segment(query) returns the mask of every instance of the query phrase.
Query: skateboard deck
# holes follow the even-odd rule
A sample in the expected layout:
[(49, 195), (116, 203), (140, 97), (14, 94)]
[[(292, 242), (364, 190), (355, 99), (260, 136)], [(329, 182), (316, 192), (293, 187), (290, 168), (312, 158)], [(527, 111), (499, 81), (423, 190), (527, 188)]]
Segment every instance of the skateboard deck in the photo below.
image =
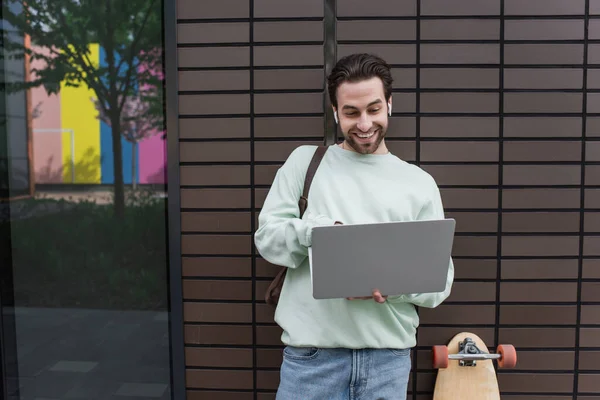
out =
[(490, 354), (488, 348), (481, 338), (471, 332), (461, 332), (453, 337), (446, 346), (433, 346), (433, 360), (434, 368), (438, 368), (438, 373), (435, 384), (433, 400), (500, 400), (500, 392), (493, 360), (497, 359), (499, 368), (512, 368), (516, 363), (516, 352), (511, 345), (498, 345), (498, 354)]

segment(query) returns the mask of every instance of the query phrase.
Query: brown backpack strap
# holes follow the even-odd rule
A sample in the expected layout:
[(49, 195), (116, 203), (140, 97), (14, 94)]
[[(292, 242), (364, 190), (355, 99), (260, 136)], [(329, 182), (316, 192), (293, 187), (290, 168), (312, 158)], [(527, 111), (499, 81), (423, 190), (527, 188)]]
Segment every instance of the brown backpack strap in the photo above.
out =
[[(300, 217), (301, 219), (308, 205), (308, 195), (311, 184), (317, 169), (328, 148), (327, 146), (319, 146), (315, 152), (308, 167), (305, 179), (303, 193), (299, 200)], [(265, 293), (265, 300), (267, 304), (274, 305), (278, 303), (280, 295), (287, 271), (287, 267), (281, 267), (279, 272), (270, 284)]]
[(314, 154), (308, 167), (304, 183), (303, 193), (299, 200), (300, 217), (301, 219), (307, 207), (308, 203), (308, 195), (312, 181), (320, 163), (325, 154), (327, 150), (328, 146), (319, 146), (316, 150)]

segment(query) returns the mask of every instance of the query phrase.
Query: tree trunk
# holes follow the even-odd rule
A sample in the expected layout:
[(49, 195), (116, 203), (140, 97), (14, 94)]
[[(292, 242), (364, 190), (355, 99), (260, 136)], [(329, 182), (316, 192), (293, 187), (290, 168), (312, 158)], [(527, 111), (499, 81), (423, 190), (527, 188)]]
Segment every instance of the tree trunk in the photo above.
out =
[(137, 172), (136, 168), (137, 160), (136, 155), (137, 157), (137, 141), (133, 141), (132, 144), (132, 163), (131, 167), (132, 173), (132, 189), (135, 191), (137, 187)]
[(115, 111), (115, 108), (111, 107), (110, 114), (112, 137), (113, 160), (114, 174), (114, 216), (121, 219), (124, 215), (125, 204), (123, 171), (122, 150), (121, 136), (120, 121), (120, 117), (119, 113)]

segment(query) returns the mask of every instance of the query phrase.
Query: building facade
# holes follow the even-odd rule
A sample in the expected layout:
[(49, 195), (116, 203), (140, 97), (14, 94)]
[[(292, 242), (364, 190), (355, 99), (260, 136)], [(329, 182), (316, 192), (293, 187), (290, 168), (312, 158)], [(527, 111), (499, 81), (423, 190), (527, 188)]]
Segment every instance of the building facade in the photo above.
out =
[[(161, 4), (163, 59), (157, 69), (164, 71), (164, 132), (157, 128), (135, 148), (123, 138), (122, 174), (126, 191), (124, 223), (107, 223), (103, 213), (112, 210), (115, 162), (110, 130), (84, 98), (96, 93), (93, 88), (71, 88), (51, 96), (39, 86), (30, 94), (47, 105), (41, 117), (32, 119), (33, 128), (68, 129), (79, 123), (93, 154), (83, 151), (72, 161), (68, 132), (31, 135), (33, 152), (28, 165), (34, 176), (36, 199), (62, 199), (34, 207), (10, 195), (8, 216), (2, 224), (8, 245), (2, 303), (6, 318), (3, 327), (4, 382), (18, 382), (3, 394), (7, 398), (149, 398), (201, 400), (274, 400), (282, 357), (281, 331), (273, 320), (274, 308), (263, 301), (265, 290), (278, 269), (261, 258), (253, 244), (258, 216), (277, 169), (298, 145), (334, 144), (341, 139), (334, 123), (325, 86), (325, 77), (339, 57), (356, 52), (375, 52), (393, 65), (394, 109), (386, 142), (394, 154), (427, 170), (439, 184), (447, 216), (458, 221), (454, 247), (456, 278), (450, 298), (437, 309), (421, 309), (408, 399), (431, 400), (436, 376), (430, 350), (463, 330), (478, 334), (493, 351), (498, 344), (513, 344), (518, 350), (517, 368), (497, 371), (503, 400), (590, 400), (600, 398), (600, 101), (600, 0), (470, 0), (358, 1), (344, 0), (223, 0), (216, 2), (181, 0)], [(111, 65), (104, 46), (97, 45), (98, 66)], [(44, 166), (60, 171), (51, 179), (44, 182)], [(72, 180), (68, 163), (83, 164)], [(132, 183), (146, 190), (141, 201)], [(69, 205), (72, 197), (86, 199), (77, 206)], [(33, 334), (38, 329), (47, 333), (47, 341)], [(100, 215), (86, 231), (83, 222)]]

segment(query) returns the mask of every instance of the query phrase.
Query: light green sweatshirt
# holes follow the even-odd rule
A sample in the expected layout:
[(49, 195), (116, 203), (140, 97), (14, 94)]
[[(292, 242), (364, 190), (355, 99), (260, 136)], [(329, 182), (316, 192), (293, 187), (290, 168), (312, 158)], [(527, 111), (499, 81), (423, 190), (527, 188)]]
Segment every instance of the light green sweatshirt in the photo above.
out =
[(336, 145), (330, 146), (314, 177), (308, 197), (308, 206), (302, 219), (299, 218), (298, 200), (302, 193), (306, 171), (317, 146), (304, 146), (297, 147), (278, 171), (259, 216), (259, 226), (255, 235), (255, 244), (262, 257), (271, 263), (289, 268), (275, 314), (275, 320), (283, 330), (282, 341), (285, 345), (300, 346), (358, 348), (409, 348), (416, 344), (416, 331), (419, 321), (414, 305), (434, 308), (449, 296), (454, 276), (454, 267), (451, 259), (445, 292), (392, 296), (384, 303), (378, 303), (373, 300), (355, 300), (337, 299), (317, 300), (313, 299), (307, 248), (311, 246), (312, 228), (318, 226), (333, 225), (336, 220), (346, 224), (354, 224), (432, 219), (444, 219), (444, 213), (439, 190), (433, 178), (420, 168), (402, 160), (390, 153), (383, 155), (364, 155), (343, 149)]

